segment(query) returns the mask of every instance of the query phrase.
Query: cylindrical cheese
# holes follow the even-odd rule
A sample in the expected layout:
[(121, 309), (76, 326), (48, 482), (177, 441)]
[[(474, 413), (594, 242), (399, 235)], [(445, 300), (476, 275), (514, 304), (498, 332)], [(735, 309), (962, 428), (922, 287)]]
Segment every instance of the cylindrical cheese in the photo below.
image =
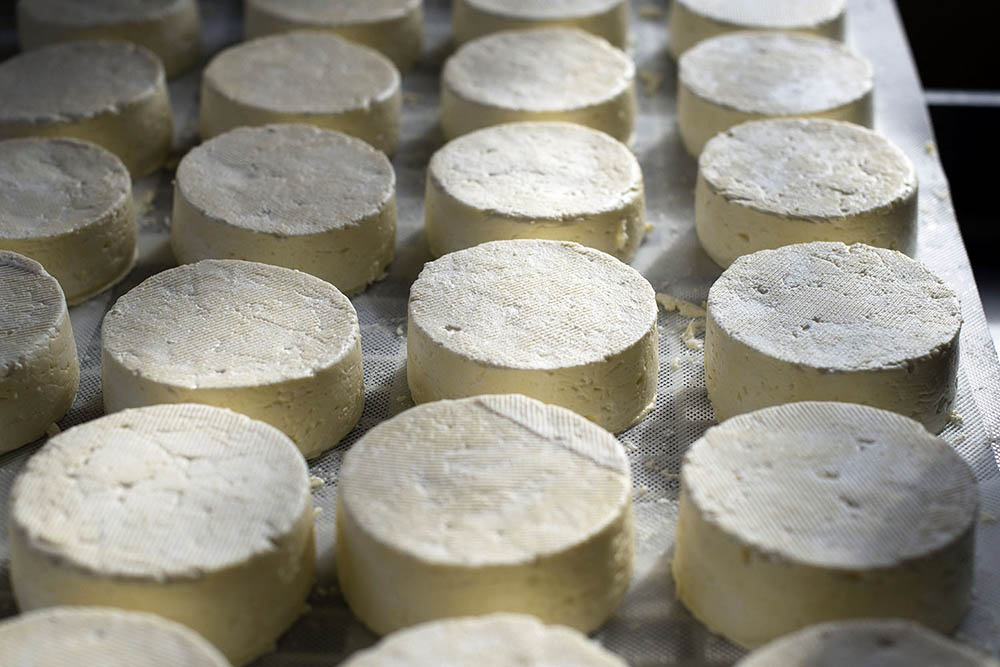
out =
[(118, 283), (133, 268), (137, 253), (137, 227), (129, 172), (116, 156), (96, 145), (71, 139), (51, 138), (28, 138), (0, 141), (0, 248), (12, 250), (40, 262), (59, 282), (70, 305), (80, 303)]
[(273, 425), (290, 437), (306, 457), (313, 457), (332, 447), (354, 427), (361, 415), (364, 399), (359, 321), (351, 302), (335, 287), (311, 275), (276, 266), (233, 260), (205, 260), (155, 274), (122, 297), (106, 315), (101, 333), (103, 397), (106, 412), (162, 403), (201, 403), (228, 408)]
[(297, 269), (324, 279), (346, 294), (356, 293), (383, 275), (394, 257), (396, 221), (395, 172), (386, 156), (357, 138), (307, 125), (272, 125), (254, 128), (239, 128), (213, 138), (186, 154), (176, 173), (171, 241), (175, 257), (184, 264), (210, 258), (249, 260)]
[(23, 611), (62, 605), (99, 605), (154, 613), (189, 626), (210, 641), (236, 665), (243, 665), (272, 648), (276, 639), (306, 609), (305, 600), (314, 579), (313, 511), (307, 466), (292, 442), (275, 428), (229, 411), (202, 405), (161, 405), (120, 412), (74, 427), (51, 439), (28, 463), (11, 490), (9, 519), (11, 579), (17, 604)]
[(615, 609), (629, 586), (634, 549), (630, 469), (623, 447), (611, 434), (567, 410), (518, 395), (501, 395), (419, 405), (372, 429), (347, 452), (338, 476), (336, 560), (340, 589), (357, 618), (379, 635), (435, 619), (503, 611), (532, 614), (544, 622), (567, 625), (585, 632), (595, 630)]
[(835, 241), (866, 244), (894, 249), (913, 256), (917, 239), (917, 177), (911, 161), (895, 144), (877, 133), (850, 123), (813, 118), (754, 121), (734, 127), (711, 138), (699, 158), (699, 171), (695, 197), (695, 223), (698, 237), (708, 256), (726, 268), (738, 257), (759, 250), (812, 241)]
[(79, 383), (79, 365), (73, 332), (64, 296), (58, 282), (38, 262), (13, 252), (0, 250), (0, 341), (0, 453), (9, 451), (40, 438), (53, 423), (64, 416), (74, 401)]
[(306, 123), (352, 135), (389, 154), (395, 151), (399, 138), (401, 106), (401, 80), (399, 72), (390, 60), (374, 49), (345, 40), (332, 34), (314, 31), (297, 31), (263, 37), (228, 48), (215, 56), (203, 73), (201, 90), (200, 135), (206, 140), (240, 126), (256, 126), (277, 123)]
[(421, 56), (422, 44), (423, 0), (339, 0), (335, 3), (324, 0), (244, 0), (246, 39), (253, 39), (276, 33), (305, 29), (331, 32), (344, 38), (376, 49), (391, 59), (400, 71), (405, 72), (411, 69)]
[(602, 39), (576, 29), (548, 28), (500, 32), (465, 43), (446, 63), (442, 75), (441, 122), (445, 137), (450, 139), (483, 127), (518, 121), (558, 120), (579, 123), (607, 133), (621, 141), (628, 142), (632, 137), (637, 105), (634, 83), (635, 67), (629, 56)]
[(910, 416), (936, 434), (947, 424), (955, 397), (961, 310), (956, 293), (921, 264), (896, 251), (857, 244), (849, 246), (833, 242), (816, 242), (760, 251), (737, 259), (712, 286), (708, 296), (705, 344), (705, 372), (708, 394), (719, 421), (768, 406), (803, 400), (844, 401), (874, 406)]
[(455, 43), (460, 44), (498, 31), (545, 27), (564, 27), (577, 28), (603, 38), (621, 50), (628, 47), (630, 13), (628, 0), (454, 0), (452, 7), (452, 30)]
[(570, 409), (615, 433), (634, 425), (654, 408), (657, 384), (657, 306), (652, 286), (635, 270), (607, 254), (575, 243), (544, 240), (493, 241), (449, 254), (427, 264), (411, 288), (408, 311), (407, 378), (412, 397), (418, 403), (483, 394), (518, 393)]
[(944, 633), (954, 630), (968, 610), (971, 598), (974, 540), (978, 509), (978, 491), (972, 469), (945, 441), (928, 433), (920, 424), (898, 414), (854, 404), (826, 402), (783, 405), (736, 417), (710, 429), (686, 454), (681, 470), (681, 494), (672, 569), (679, 599), (710, 629), (750, 648), (811, 624), (838, 619), (877, 617), (907, 617)]
[(167, 76), (173, 76), (195, 65), (201, 54), (199, 13), (197, 0), (60, 0), (19, 0), (17, 10), (19, 39), (23, 49), (28, 50), (60, 42), (94, 39), (123, 40), (139, 44), (156, 54), (163, 63)]
[(135, 178), (149, 174), (161, 166), (170, 151), (173, 131), (173, 122), (163, 66), (153, 53), (142, 47), (122, 41), (81, 41), (54, 45), (20, 54), (0, 64), (0, 139), (33, 136), (71, 137), (93, 142), (107, 149), (119, 157)]
[(787, 116), (820, 117), (846, 121), (869, 127), (873, 126), (873, 95), (874, 77), (871, 63), (839, 42), (805, 34), (769, 32), (737, 32), (706, 40), (685, 53), (679, 60), (677, 113), (681, 138), (688, 152), (697, 156), (709, 140), (718, 133), (745, 121)]
[(544, 122), (536, 123), (513, 123), (482, 129), (452, 140), (432, 157), (428, 168), (425, 204), (425, 226), (431, 251), (438, 256), (487, 241), (523, 238), (536, 238), (574, 241), (606, 252), (625, 262), (631, 261), (643, 238), (646, 225), (642, 174), (638, 161), (625, 145), (601, 132), (572, 123)]

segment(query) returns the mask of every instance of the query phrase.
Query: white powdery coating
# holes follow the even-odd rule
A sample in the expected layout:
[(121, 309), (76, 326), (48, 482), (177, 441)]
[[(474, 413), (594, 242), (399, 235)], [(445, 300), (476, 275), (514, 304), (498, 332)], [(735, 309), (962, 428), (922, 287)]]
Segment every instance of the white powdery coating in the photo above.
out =
[(620, 4), (621, 0), (462, 0), (469, 6), (479, 11), (501, 15), (507, 17), (528, 20), (553, 20), (585, 17), (606, 12)]
[(331, 3), (327, 0), (247, 0), (247, 4), (256, 11), (276, 15), (283, 19), (301, 22), (319, 23), (328, 26), (341, 26), (370, 23), (404, 17), (420, 6), (422, 0), (340, 0)]
[(27, 355), (35, 355), (49, 345), (53, 332), (68, 315), (63, 293), (57, 281), (37, 262), (12, 252), (0, 250), (0, 285), (3, 295), (0, 307), (0, 380), (20, 367)]
[(189, 0), (88, 0), (84, 2), (77, 0), (20, 0), (18, 10), (22, 13), (30, 13), (35, 19), (70, 27), (90, 27), (134, 23), (156, 20), (179, 11)]
[(751, 28), (777, 28), (790, 29), (811, 27), (834, 19), (844, 11), (846, 0), (768, 0), (764, 3), (760, 0), (675, 0), (691, 12), (729, 25)]
[(303, 459), (291, 441), (275, 428), (226, 410), (196, 405), (162, 405), (116, 413), (73, 428), (53, 438), (29, 462), (11, 491), (11, 527), (32, 550), (78, 570), (105, 577), (165, 580), (199, 578), (207, 573), (228, 568), (272, 550), (291, 534), (310, 502), (308, 473)]

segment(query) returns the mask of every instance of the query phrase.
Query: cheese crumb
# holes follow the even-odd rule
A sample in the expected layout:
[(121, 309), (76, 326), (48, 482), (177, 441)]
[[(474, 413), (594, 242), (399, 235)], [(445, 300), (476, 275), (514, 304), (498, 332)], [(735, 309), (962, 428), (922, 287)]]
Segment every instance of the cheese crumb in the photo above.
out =
[(309, 482), (310, 480), (310, 489), (316, 489), (321, 487), (324, 485), (324, 481), (322, 478), (315, 476), (311, 476)]
[(401, 325), (396, 328), (395, 332), (398, 337), (403, 337), (404, 335), (404, 330), (402, 326), (403, 325)]
[(677, 298), (671, 295), (664, 293), (656, 293), (656, 300), (665, 311), (669, 312), (674, 311), (678, 312), (681, 316), (689, 318), (701, 318), (706, 316), (706, 310), (694, 304)]
[(925, 144), (925, 152), (929, 155), (936, 155), (938, 151), (937, 152), (937, 147), (935, 142), (929, 139)]
[(671, 363), (671, 369), (675, 371), (679, 369), (681, 364), (681, 360), (680, 357), (674, 357)]
[(655, 224), (649, 221), (646, 221), (644, 226), (644, 230), (647, 234), (648, 233), (652, 232), (655, 228)]
[(963, 418), (956, 410), (952, 410), (949, 415), (949, 423), (954, 424), (960, 427), (964, 422)]
[(694, 351), (702, 351), (704, 347), (704, 341), (696, 336), (705, 332), (705, 320), (701, 318), (696, 319), (692, 319), (685, 330), (681, 335), (681, 339), (687, 348)]

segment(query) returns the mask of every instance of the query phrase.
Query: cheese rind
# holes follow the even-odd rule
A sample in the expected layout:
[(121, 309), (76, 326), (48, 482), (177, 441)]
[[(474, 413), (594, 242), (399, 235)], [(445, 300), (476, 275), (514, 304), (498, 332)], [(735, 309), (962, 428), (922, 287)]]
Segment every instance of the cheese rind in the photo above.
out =
[(866, 244), (894, 249), (913, 256), (917, 238), (917, 177), (910, 159), (890, 140), (870, 130), (845, 122), (815, 119), (776, 119), (743, 123), (713, 137), (701, 153), (695, 199), (695, 222), (699, 239), (707, 254), (721, 266), (728, 267), (737, 257), (763, 249), (814, 241), (835, 241)]
[(848, 618), (907, 617), (943, 632), (951, 632), (963, 618), (970, 605), (978, 492), (973, 470), (945, 441), (928, 433), (919, 423), (894, 413), (855, 404), (822, 402), (787, 404), (736, 417), (710, 429), (688, 452), (681, 467), (681, 491), (673, 569), (679, 599), (710, 629), (750, 648), (814, 623)]
[(614, 433), (626, 429), (645, 416), (654, 407), (657, 383), (657, 305), (652, 287), (638, 272), (605, 253), (570, 242), (524, 239), (490, 242), (452, 253), (426, 265), (411, 289), (408, 309), (407, 378), (412, 397), (418, 403), (492, 393), (519, 393), (575, 411)]
[(464, 667), (472, 663), (486, 667), (505, 667), (512, 665), (527, 667), (556, 667), (560, 665), (577, 665), (581, 667), (626, 667), (625, 662), (582, 634), (567, 627), (545, 625), (536, 618), (528, 615), (499, 613), (484, 616), (459, 618), (430, 622), (393, 633), (373, 648), (356, 653), (345, 663), (343, 667)]
[(629, 36), (629, 3), (625, 0), (497, 0), (455, 0), (452, 9), (452, 30), (455, 42), (459, 44), (500, 31), (547, 27), (563, 27), (580, 29), (603, 38), (621, 50), (627, 48)]
[(216, 55), (204, 71), (201, 90), (200, 135), (206, 140), (240, 126), (256, 126), (277, 123), (306, 123), (356, 136), (389, 155), (395, 151), (399, 138), (401, 106), (401, 80), (399, 72), (388, 58), (371, 48), (345, 40), (332, 34), (313, 31), (298, 31), (263, 37), (231, 47)]
[(79, 383), (79, 365), (76, 346), (65, 300), (58, 282), (38, 262), (13, 252), (0, 249), (0, 291), (3, 295), (3, 305), (0, 309), (0, 390), (0, 453), (9, 451), (42, 437), (53, 423), (65, 415), (73, 403)]
[(358, 423), (364, 403), (359, 322), (351, 302), (332, 285), (308, 274), (276, 266), (233, 260), (205, 260), (156, 274), (122, 297), (106, 315), (102, 329), (102, 372), (104, 404), (107, 412), (161, 403), (201, 403), (228, 408), (273, 425), (289, 436), (306, 457), (314, 457), (333, 446)]
[(0, 664), (36, 667), (63, 667), (73, 664), (112, 667), (230, 667), (229, 661), (209, 642), (186, 626), (152, 614), (126, 611), (104, 607), (55, 607), (19, 615), (0, 624)]
[(135, 263), (137, 230), (129, 172), (117, 157), (96, 145), (71, 139), (49, 138), (28, 138), (0, 141), (0, 247), (20, 253), (41, 263), (59, 282), (70, 306), (79, 303), (117, 283), (130, 271)]
[(442, 75), (441, 123), (446, 138), (450, 139), (487, 126), (520, 121), (565, 121), (578, 123), (604, 132), (625, 143), (632, 137), (637, 105), (634, 83), (635, 67), (629, 56), (602, 39), (576, 29), (556, 28), (506, 31), (477, 39), (462, 46), (446, 62)]
[(183, 263), (216, 258), (250, 260), (301, 270), (325, 280), (346, 294), (357, 293), (382, 275), (394, 257), (396, 221), (395, 172), (385, 155), (357, 138), (307, 125), (272, 125), (254, 128), (239, 128), (213, 138), (186, 154), (176, 173), (171, 241), (175, 257)]
[(17, 3), (18, 35), (23, 50), (29, 50), (55, 43), (82, 40), (123, 40), (138, 44), (152, 51), (163, 63), (167, 76), (173, 76), (193, 66), (201, 55), (199, 10), (196, 0), (90, 0), (83, 2), (76, 0), (22, 0)]
[(944, 667), (1000, 667), (1000, 662), (980, 652), (911, 621), (896, 619), (863, 619), (865, 620), (831, 622), (813, 626), (777, 639), (758, 649), (736, 663), (736, 667), (840, 667), (847, 664), (856, 667), (909, 667), (920, 664)]
[(96, 143), (118, 156), (135, 178), (152, 173), (165, 161), (171, 147), (173, 123), (163, 66), (155, 55), (143, 47), (120, 41), (83, 41), (54, 45), (23, 53), (0, 64), (0, 98), (5, 102), (0, 108), (0, 139), (36, 136), (75, 138)]
[(623, 144), (601, 132), (572, 123), (546, 122), (508, 124), (482, 129), (453, 140), (434, 154), (428, 167), (425, 203), (425, 226), (431, 251), (437, 256), (493, 240), (532, 238), (574, 241), (609, 253), (623, 261), (631, 261), (645, 233), (645, 212), (642, 173), (637, 159)]
[(682, 141), (689, 153), (697, 156), (713, 136), (739, 123), (767, 118), (793, 116), (821, 117), (850, 122), (868, 127), (873, 126), (873, 68), (868, 61), (839, 42), (805, 34), (766, 32), (738, 32), (706, 40), (688, 51), (680, 58), (678, 82), (678, 123)]
[(705, 367), (707, 392), (719, 421), (767, 406), (803, 400), (845, 401), (874, 406), (909, 416), (936, 433), (946, 425), (955, 399), (961, 308), (954, 291), (921, 264), (896, 251), (857, 244), (849, 246), (833, 242), (816, 242), (760, 251), (737, 259), (721, 276), (709, 291), (705, 344)]
[(380, 635), (433, 619), (504, 611), (533, 614), (544, 622), (564, 624), (589, 633), (610, 615), (626, 593), (632, 569), (634, 535), (631, 506), (631, 476), (623, 447), (611, 434), (567, 410), (518, 395), (494, 395), (420, 405), (370, 430), (346, 455), (338, 479), (336, 561), (341, 590), (356, 616)]
[(423, 0), (342, 0), (332, 3), (321, 0), (247, 0), (245, 4), (245, 33), (248, 40), (272, 34), (305, 29), (328, 31), (344, 38), (376, 49), (391, 59), (401, 72), (409, 71), (421, 57), (422, 43)]
[(670, 30), (668, 52), (676, 59), (697, 43), (725, 33), (743, 30), (769, 30), (808, 33), (841, 41), (845, 39), (846, 0), (812, 0), (805, 2), (798, 0), (769, 0), (765, 2), (753, 0), (678, 0), (671, 3), (668, 19)]

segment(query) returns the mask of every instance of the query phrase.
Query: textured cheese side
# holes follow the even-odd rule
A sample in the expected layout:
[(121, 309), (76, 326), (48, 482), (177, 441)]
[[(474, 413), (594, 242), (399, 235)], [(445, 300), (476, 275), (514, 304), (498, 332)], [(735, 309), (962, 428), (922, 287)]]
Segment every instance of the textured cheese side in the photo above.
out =
[(882, 135), (850, 123), (812, 118), (808, 119), (777, 119), (744, 123), (719, 134), (709, 141), (699, 158), (699, 172), (695, 200), (695, 219), (698, 236), (707, 253), (721, 266), (729, 266), (737, 257), (767, 248), (812, 241), (836, 241), (888, 247), (912, 255), (917, 247), (917, 177), (911, 161), (896, 145)]
[(394, 255), (396, 219), (395, 172), (386, 156), (357, 138), (307, 125), (271, 125), (255, 128), (238, 128), (208, 141), (188, 153), (177, 168), (171, 237), (174, 255), (182, 264), (209, 258), (242, 259), (298, 269), (328, 281), (346, 294), (357, 292), (384, 274)]
[(41, 263), (59, 282), (71, 306), (118, 283), (131, 269), (135, 260), (137, 231), (129, 172), (117, 157), (96, 145), (69, 139), (26, 138), (0, 141), (0, 247), (20, 253)]
[(125, 611), (102, 607), (56, 607), (19, 615), (0, 624), (0, 664), (36, 667), (65, 667), (71, 664), (110, 667), (229, 667), (230, 663), (213, 645), (185, 626), (152, 614)]
[(928, 433), (919, 423), (897, 414), (850, 403), (806, 403), (779, 406), (736, 417), (710, 430), (687, 452), (681, 470), (682, 491), (673, 569), (679, 597), (706, 625), (745, 646), (755, 646), (812, 623), (855, 617), (908, 617), (943, 632), (951, 632), (964, 617), (970, 602), (978, 492), (973, 471), (946, 442)]
[(622, 431), (647, 414), (654, 404), (658, 369), (655, 292), (637, 271), (604, 253), (575, 243), (543, 240), (492, 241), (450, 254), (426, 265), (411, 289), (408, 311), (407, 378), (413, 399), (418, 403), (490, 393), (522, 393), (540, 400), (569, 408), (613, 432)]
[(635, 67), (628, 55), (603, 40), (578, 30), (561, 28), (540, 28), (504, 32), (486, 36), (463, 45), (445, 64), (442, 75), (441, 123), (446, 138), (453, 138), (480, 128), (509, 122), (559, 120), (579, 123), (607, 133), (621, 141), (629, 141), (632, 135), (637, 103), (634, 85)]
[(373, 648), (357, 653), (344, 663), (345, 667), (464, 667), (472, 663), (486, 667), (507, 667), (511, 665), (526, 667), (557, 667), (565, 665), (577, 665), (581, 667), (625, 667), (625, 662), (582, 634), (566, 627), (545, 625), (532, 616), (517, 614), (492, 614), (486, 616), (460, 618), (430, 622), (392, 634)]
[(305, 273), (260, 263), (231, 260), (205, 260), (156, 274), (122, 297), (106, 315), (102, 329), (102, 374), (105, 408), (108, 412), (157, 403), (195, 402), (229, 408), (275, 426), (291, 437), (308, 458), (334, 446), (358, 421), (364, 404), (359, 322), (351, 302), (332, 285)]
[(117, 413), (74, 427), (51, 439), (29, 462), (10, 493), (11, 580), (18, 605), (23, 610), (62, 605), (102, 605), (153, 612), (191, 627), (217, 646), (235, 664), (243, 664), (267, 650), (301, 612), (314, 576), (313, 515), (306, 464), (291, 441), (272, 427), (226, 410), (198, 405), (160, 405)]
[(456, 138), (434, 154), (428, 167), (425, 209), (425, 226), (431, 251), (438, 256), (493, 240), (535, 238), (574, 241), (606, 252), (626, 262), (633, 257), (645, 233), (645, 212), (642, 173), (637, 159), (623, 144), (603, 133), (570, 122), (513, 123), (487, 128)]
[(709, 291), (705, 347), (706, 387), (719, 420), (768, 406), (800, 400), (830, 400), (860, 403), (906, 414), (936, 433), (947, 423), (955, 393), (961, 311), (955, 292), (921, 264), (896, 251), (859, 244), (816, 242), (760, 251), (735, 260)]
[(546, 27), (563, 27), (580, 29), (605, 39), (613, 45), (622, 49), (627, 48), (629, 37), (629, 3), (624, 0), (458, 0), (452, 5), (452, 30), (455, 42), (459, 44), (499, 31)]
[(609, 433), (569, 411), (519, 395), (501, 395), (437, 402), (418, 406), (370, 430), (346, 455), (338, 479), (337, 564), (340, 588), (355, 614), (369, 627), (381, 634), (431, 619), (505, 611), (530, 613), (549, 623), (560, 623), (589, 632), (599, 626), (618, 605), (628, 586), (632, 567), (633, 545), (630, 472), (623, 447)]
[(240, 126), (256, 126), (274, 123), (306, 123), (356, 136), (386, 153), (393, 153), (398, 142), (401, 107), (401, 76), (390, 60), (373, 49), (319, 31), (298, 31), (259, 38), (229, 48), (216, 55), (204, 71), (201, 90), (200, 133), (204, 140)]
[(76, 347), (65, 299), (57, 281), (38, 262), (13, 252), (0, 249), (0, 292), (3, 296), (0, 312), (0, 398), (0, 452), (7, 452), (42, 437), (50, 426), (68, 411), (76, 395), (79, 378), (79, 366)]

